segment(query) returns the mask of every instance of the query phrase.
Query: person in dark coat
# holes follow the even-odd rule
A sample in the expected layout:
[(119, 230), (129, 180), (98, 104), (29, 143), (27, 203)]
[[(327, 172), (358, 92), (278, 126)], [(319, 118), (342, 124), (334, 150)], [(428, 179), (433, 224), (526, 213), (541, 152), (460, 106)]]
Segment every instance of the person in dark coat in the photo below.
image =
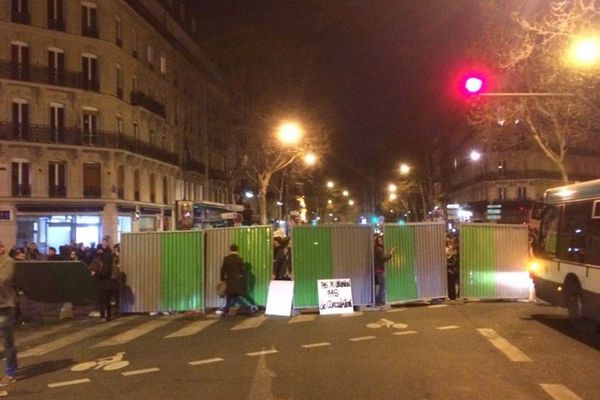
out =
[(273, 280), (292, 280), (292, 257), (289, 238), (284, 238), (280, 240), (280, 245), (277, 251), (273, 267)]
[(230, 246), (230, 253), (224, 257), (223, 263), (220, 272), (220, 280), (226, 283), (226, 304), (222, 314), (226, 318), (229, 314), (230, 307), (237, 303), (248, 308), (249, 312), (252, 313), (256, 312), (256, 307), (244, 296), (245, 292), (245, 269), (243, 260), (238, 254), (239, 248), (235, 243)]
[(17, 364), (17, 350), (15, 346), (13, 331), (15, 318), (15, 309), (17, 301), (17, 294), (14, 281), (15, 267), (14, 261), (7, 254), (5, 245), (0, 241), (0, 332), (3, 337), (4, 343), (5, 365), (4, 375), (0, 380), (0, 387), (8, 386), (16, 381)]
[(104, 254), (103, 248), (99, 247), (95, 258), (90, 267), (92, 276), (96, 279), (98, 291), (98, 305), (101, 318), (104, 318), (107, 322), (111, 320), (111, 299), (114, 288), (114, 283), (112, 279), (112, 254)]
[(387, 255), (384, 250), (383, 237), (379, 235), (375, 237), (374, 244), (374, 269), (376, 294), (375, 298), (377, 307), (385, 305), (386, 299), (386, 287), (385, 264), (387, 262), (394, 256), (396, 249), (393, 247)]

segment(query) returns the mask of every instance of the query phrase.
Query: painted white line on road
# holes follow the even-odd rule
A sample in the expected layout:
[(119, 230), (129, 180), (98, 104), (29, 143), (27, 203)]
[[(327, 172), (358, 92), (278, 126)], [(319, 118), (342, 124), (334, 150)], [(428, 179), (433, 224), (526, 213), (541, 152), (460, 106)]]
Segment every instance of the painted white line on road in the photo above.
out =
[(164, 337), (167, 338), (173, 338), (191, 336), (195, 334), (200, 332), (209, 326), (217, 322), (219, 320), (213, 319), (209, 320), (202, 320), (193, 322), (174, 332)]
[(171, 316), (162, 317), (158, 319), (147, 322), (125, 332), (105, 340), (91, 347), (93, 348), (119, 345), (127, 343), (161, 327), (177, 319), (183, 317), (183, 315)]
[(329, 346), (332, 344), (328, 342), (319, 342), (321, 343), (317, 343), (302, 345), (303, 348), (313, 348)]
[(53, 388), (65, 386), (68, 386), (91, 382), (91, 380), (87, 378), (83, 379), (81, 379), (69, 381), (60, 382), (48, 384), (48, 388)]
[(187, 363), (190, 365), (200, 365), (209, 364), (219, 362), (225, 361), (223, 360), (225, 359), (218, 357), (214, 358), (208, 359), (194, 361)]
[[(16, 345), (20, 346), (24, 344), (41, 338), (70, 328), (73, 324), (63, 324), (49, 329), (38, 332), (19, 338), (15, 338)], [(3, 345), (0, 345), (0, 352), (4, 349)]]
[(8, 396), (8, 391), (0, 391), (0, 397), (4, 397)]
[(448, 330), (457, 329), (461, 327), (454, 325), (450, 325), (448, 326), (443, 326), (435, 328), (438, 330)]
[(566, 387), (566, 386), (558, 384), (539, 384), (553, 399), (558, 400), (582, 400), (582, 398), (577, 395)]
[(300, 314), (293, 317), (288, 321), (289, 324), (296, 323), (308, 322), (313, 321), (316, 319), (317, 315), (315, 314), (303, 314), (305, 315)]
[(448, 307), (448, 305), (446, 304), (439, 304), (437, 305), (429, 305), (428, 308), (441, 308)]
[(392, 309), (385, 312), (389, 313), (395, 313), (405, 311), (408, 309), (406, 308), (395, 308), (397, 309)]
[(255, 352), (246, 353), (247, 356), (251, 356), (251, 357), (264, 355), (268, 355), (277, 353), (279, 352), (275, 349), (270, 349), (272, 350), (267, 350)]
[(264, 315), (257, 317), (250, 317), (246, 319), (232, 328), (231, 327), (231, 331), (250, 329), (256, 328), (263, 324), (267, 319), (268, 318)]
[(39, 356), (60, 349), (77, 342), (130, 321), (137, 319), (140, 316), (134, 316), (132, 317), (123, 317), (107, 323), (93, 327), (88, 328), (67, 336), (65, 336), (51, 342), (37, 346), (27, 350), (24, 352), (19, 354), (19, 358), (23, 358), (33, 356)]
[(355, 342), (370, 340), (376, 339), (376, 336), (362, 336), (364, 337), (359, 337), (351, 338), (348, 340)]
[(532, 359), (531, 359), (505, 339), (499, 335), (497, 333), (495, 330), (486, 328), (480, 328), (476, 330), (478, 330), (480, 334), (490, 341), (492, 345), (506, 355), (511, 361), (516, 362), (532, 362)]
[(405, 335), (410, 335), (419, 333), (416, 331), (412, 331), (412, 330), (410, 331), (395, 332), (392, 334), (400, 336)]
[(365, 313), (361, 311), (357, 312), (350, 313), (344, 314), (340, 314), (341, 318), (346, 318), (362, 316)]
[(130, 376), (143, 374), (155, 372), (159, 372), (161, 370), (158, 368), (147, 368), (149, 369), (144, 369), (128, 371), (120, 373), (124, 376)]

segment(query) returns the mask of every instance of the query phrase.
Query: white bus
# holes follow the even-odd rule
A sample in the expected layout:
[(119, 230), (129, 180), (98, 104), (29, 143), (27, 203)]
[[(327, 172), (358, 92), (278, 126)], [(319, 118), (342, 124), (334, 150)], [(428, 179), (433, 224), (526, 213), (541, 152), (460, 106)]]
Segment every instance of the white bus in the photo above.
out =
[(533, 243), (533, 248), (536, 259), (532, 266), (532, 275), (536, 292), (536, 296), (553, 304), (567, 307), (569, 319), (578, 320), (584, 317), (600, 322), (600, 179), (550, 189), (545, 192), (539, 231)]

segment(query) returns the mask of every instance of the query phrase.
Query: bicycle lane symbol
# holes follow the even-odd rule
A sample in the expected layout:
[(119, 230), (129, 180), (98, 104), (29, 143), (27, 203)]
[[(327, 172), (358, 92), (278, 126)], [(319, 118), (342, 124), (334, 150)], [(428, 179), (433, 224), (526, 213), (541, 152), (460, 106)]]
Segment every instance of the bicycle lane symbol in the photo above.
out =
[(396, 323), (396, 322), (381, 318), (379, 321), (373, 323), (369, 323), (365, 326), (372, 329), (378, 329), (383, 327), (387, 328), (404, 329), (408, 327), (408, 325), (403, 323)]
[(119, 352), (112, 356), (108, 357), (100, 358), (95, 361), (90, 361), (77, 364), (69, 370), (73, 372), (77, 372), (86, 371), (92, 369), (98, 370), (101, 369), (105, 371), (112, 371), (120, 369), (127, 367), (130, 363), (129, 361), (123, 360), (125, 352)]

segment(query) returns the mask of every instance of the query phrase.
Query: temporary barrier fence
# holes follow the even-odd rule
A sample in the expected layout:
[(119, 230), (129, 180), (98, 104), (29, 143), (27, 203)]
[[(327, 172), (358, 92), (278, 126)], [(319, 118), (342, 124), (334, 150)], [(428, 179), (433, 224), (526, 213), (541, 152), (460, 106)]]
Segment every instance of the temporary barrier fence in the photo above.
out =
[(445, 225), (441, 223), (426, 223), (392, 224), (384, 224), (384, 246), (386, 254), (395, 246), (397, 254), (385, 264), (387, 293), (387, 302), (392, 303), (446, 297), (448, 292), (447, 283), (447, 272), (445, 252)]
[(464, 298), (471, 298), (488, 299), (492, 298), (511, 299), (527, 298), (529, 295), (530, 281), (527, 269), (528, 251), (528, 231), (525, 225), (491, 224), (469, 223), (460, 225), (460, 296)]

